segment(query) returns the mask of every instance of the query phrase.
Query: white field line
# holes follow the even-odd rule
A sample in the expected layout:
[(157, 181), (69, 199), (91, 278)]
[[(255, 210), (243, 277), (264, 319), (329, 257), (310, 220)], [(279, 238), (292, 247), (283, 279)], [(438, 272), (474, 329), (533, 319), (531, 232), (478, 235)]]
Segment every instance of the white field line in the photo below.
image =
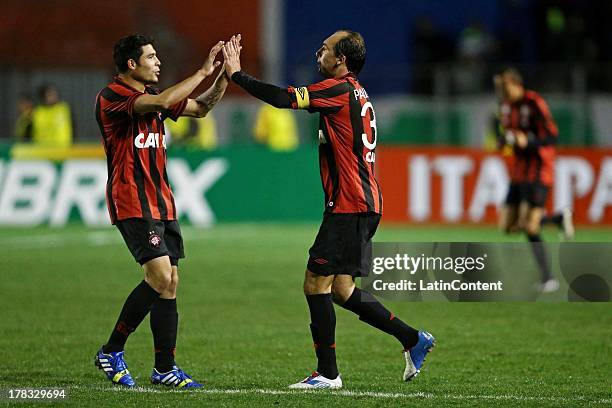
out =
[(58, 232), (56, 233), (48, 233), (36, 235), (28, 235), (13, 237), (0, 238), (0, 245), (4, 247), (8, 246), (16, 249), (50, 248), (63, 246), (69, 244), (84, 244), (90, 246), (112, 245), (122, 242), (119, 234), (115, 231), (93, 231), (80, 234), (74, 234)]
[[(99, 246), (123, 244), (123, 241), (118, 231), (112, 227), (106, 230), (97, 230), (81, 232), (67, 232), (60, 229), (37, 234), (31, 234), (16, 236), (0, 236), (0, 246), (26, 250), (34, 248), (52, 248), (64, 246), (70, 244), (77, 244), (89, 246)], [(257, 230), (249, 225), (245, 225), (245, 228), (228, 231), (215, 231), (213, 234), (205, 230), (201, 231), (190, 228), (186, 228), (183, 232), (183, 237), (187, 242), (225, 239), (230, 238), (239, 238), (244, 239), (257, 237)]]
[(492, 395), (448, 394), (437, 394), (420, 392), (406, 393), (396, 393), (340, 390), (285, 390), (263, 389), (223, 389), (207, 388), (195, 390), (169, 390), (138, 387), (131, 389), (121, 388), (114, 386), (104, 387), (96, 386), (92, 387), (78, 386), (72, 386), (68, 389), (87, 391), (96, 391), (136, 393), (174, 393), (221, 394), (246, 394), (283, 395), (293, 395), (321, 393), (325, 395), (341, 397), (364, 397), (388, 399), (409, 398), (417, 399), (452, 400), (474, 401), (481, 400), (492, 401), (547, 402), (564, 404), (575, 403), (584, 403), (607, 404), (612, 403), (612, 399), (591, 400), (582, 396), (572, 397), (553, 396), (547, 397), (515, 395), (510, 394)]
[[(59, 247), (71, 244), (76, 244), (88, 246), (99, 246), (123, 244), (123, 241), (118, 231), (114, 230), (106, 231), (91, 231), (77, 234), (58, 231), (57, 233), (48, 233), (36, 235), (26, 235), (14, 237), (6, 237), (0, 238), (0, 246), (27, 250), (35, 248), (52, 248)], [(184, 239), (190, 242), (192, 241), (209, 240), (216, 239), (213, 237), (204, 235), (188, 234)]]

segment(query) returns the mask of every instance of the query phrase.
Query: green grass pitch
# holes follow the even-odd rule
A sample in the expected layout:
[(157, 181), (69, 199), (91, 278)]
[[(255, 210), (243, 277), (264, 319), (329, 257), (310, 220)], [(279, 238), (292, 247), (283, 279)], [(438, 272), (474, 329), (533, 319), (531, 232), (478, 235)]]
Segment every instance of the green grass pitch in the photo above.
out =
[[(315, 367), (307, 308), (301, 290), (307, 250), (316, 233), (318, 224), (222, 224), (210, 229), (184, 228), (187, 257), (181, 264), (179, 298), (180, 327), (176, 361), (188, 372), (207, 383), (204, 391), (178, 392), (151, 386), (148, 380), (153, 361), (151, 336), (147, 318), (127, 343), (126, 358), (141, 389), (124, 391), (113, 387), (93, 365), (93, 354), (106, 339), (127, 294), (143, 277), (115, 229), (87, 229), (76, 225), (67, 228), (1, 229), (0, 288), (0, 389), (20, 387), (66, 387), (69, 397), (63, 404), (74, 406), (311, 406), (318, 402), (324, 406), (513, 406), (612, 406), (612, 307), (610, 303), (430, 303), (386, 302), (387, 306), (410, 325), (431, 331), (439, 341), (420, 375), (411, 383), (402, 383), (403, 358), (397, 341), (360, 322), (354, 315), (337, 307), (337, 357), (346, 387), (341, 391), (291, 392), (285, 386), (306, 376)], [(376, 241), (500, 241), (508, 239), (491, 227), (412, 227), (382, 226)], [(579, 230), (578, 241), (611, 241), (610, 229)], [(547, 239), (556, 239), (556, 232), (550, 231)]]

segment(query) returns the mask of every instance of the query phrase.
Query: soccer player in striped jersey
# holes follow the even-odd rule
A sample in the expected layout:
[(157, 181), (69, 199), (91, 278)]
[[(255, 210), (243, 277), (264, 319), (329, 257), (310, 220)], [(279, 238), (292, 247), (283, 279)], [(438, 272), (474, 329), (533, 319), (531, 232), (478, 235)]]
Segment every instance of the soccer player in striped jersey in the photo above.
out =
[(542, 224), (553, 223), (563, 230), (566, 238), (571, 239), (574, 233), (571, 211), (567, 210), (551, 215), (545, 215), (545, 204), (554, 179), (554, 165), (558, 135), (558, 130), (547, 104), (537, 92), (525, 88), (521, 74), (515, 68), (507, 68), (493, 78), (500, 104), (499, 111), (501, 128), (500, 145), (513, 150), (513, 161), (510, 172), (510, 184), (502, 217), (501, 226), (505, 232), (523, 231), (531, 243), (534, 255), (541, 273), (540, 291), (551, 292), (559, 289), (559, 283), (551, 274), (547, 258), (545, 254), (540, 233)]
[(283, 88), (263, 83), (240, 70), (239, 43), (235, 38), (223, 47), (227, 74), (232, 80), (252, 95), (278, 108), (305, 109), (312, 113), (319, 113), (319, 159), (321, 179), (325, 195), (325, 209), (320, 230), (310, 251), (304, 282), (304, 292), (309, 307), (311, 320), (310, 328), (318, 361), (317, 370), (302, 381), (289, 386), (293, 388), (342, 388), (342, 381), (336, 364), (335, 347), (335, 315), (333, 302), (357, 314), (361, 320), (380, 330), (396, 337), (402, 345), (406, 362), (403, 378), (409, 381), (419, 372), (425, 357), (434, 344), (434, 339), (429, 333), (413, 329), (391, 313), (369, 293), (356, 287), (354, 279), (369, 272), (371, 260), (371, 241), (382, 215), (382, 195), (374, 174), (377, 138), (374, 107), (357, 77), (365, 61), (366, 48), (363, 38), (359, 33), (347, 30), (339, 30), (325, 40), (316, 54), (319, 71), (325, 80), (308, 86)]
[(118, 228), (134, 258), (143, 267), (144, 279), (127, 298), (109, 338), (95, 356), (95, 363), (113, 383), (129, 387), (135, 386), (124, 359), (124, 346), (128, 337), (149, 313), (155, 349), (155, 364), (151, 377), (151, 383), (181, 388), (202, 387), (176, 365), (174, 359), (178, 322), (176, 291), (178, 283), (178, 260), (184, 257), (182, 236), (177, 219), (177, 212), (166, 169), (166, 137), (163, 122), (168, 117), (174, 120), (181, 116), (204, 117), (222, 97), (228, 84), (228, 78), (222, 67), (213, 85), (196, 99), (188, 98), (195, 88), (221, 64), (216, 58), (224, 43), (220, 41), (210, 51), (201, 67), (192, 76), (161, 92), (151, 86), (158, 83), (161, 63), (156, 53), (152, 38), (140, 35), (132, 35), (121, 39), (115, 44), (113, 57), (118, 72), (113, 81), (100, 91), (96, 99), (95, 112), (107, 158), (108, 174), (106, 197), (111, 221)]

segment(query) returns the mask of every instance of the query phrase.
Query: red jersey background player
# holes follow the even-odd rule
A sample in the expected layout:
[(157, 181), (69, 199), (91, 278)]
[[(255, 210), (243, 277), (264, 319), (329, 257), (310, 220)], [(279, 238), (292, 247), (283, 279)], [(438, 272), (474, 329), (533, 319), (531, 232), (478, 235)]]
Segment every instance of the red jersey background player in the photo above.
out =
[(397, 338), (404, 348), (406, 363), (404, 379), (409, 380), (417, 374), (434, 342), (431, 334), (417, 331), (397, 318), (371, 295), (355, 286), (354, 278), (368, 273), (371, 261), (371, 240), (377, 228), (382, 212), (382, 195), (374, 174), (377, 138), (375, 111), (367, 93), (356, 77), (365, 63), (366, 48), (361, 34), (348, 30), (339, 30), (326, 39), (316, 54), (319, 71), (325, 80), (308, 86), (283, 88), (263, 83), (241, 71), (237, 41), (228, 41), (223, 50), (228, 76), (252, 95), (278, 108), (305, 109), (312, 113), (319, 113), (319, 156), (321, 179), (325, 195), (323, 222), (313, 245), (310, 249), (303, 290), (310, 310), (311, 322), (310, 327), (318, 362), (317, 370), (304, 380), (290, 386), (294, 388), (341, 388), (342, 382), (336, 365), (335, 348), (335, 315), (333, 302), (357, 314), (361, 320)]
[(130, 387), (135, 385), (124, 360), (124, 346), (128, 337), (138, 326), (149, 312), (155, 350), (155, 363), (150, 382), (173, 387), (202, 387), (176, 366), (174, 359), (178, 322), (176, 291), (178, 283), (178, 259), (184, 257), (182, 236), (177, 219), (177, 213), (166, 170), (166, 142), (163, 121), (167, 116), (174, 120), (181, 116), (204, 117), (224, 94), (229, 80), (222, 68), (213, 86), (194, 100), (188, 97), (196, 87), (221, 64), (214, 59), (224, 44), (220, 41), (212, 48), (201, 68), (188, 78), (160, 93), (150, 85), (157, 84), (161, 69), (161, 63), (156, 53), (152, 39), (141, 35), (132, 35), (121, 39), (115, 44), (113, 55), (118, 74), (97, 96), (95, 112), (101, 133), (108, 163), (107, 203), (112, 223), (117, 226), (134, 258), (143, 267), (144, 279), (126, 299), (116, 324), (107, 342), (95, 355), (95, 363), (113, 383)]
[(499, 110), (501, 130), (500, 140), (502, 145), (510, 146), (513, 150), (513, 157), (510, 173), (510, 184), (502, 216), (501, 225), (505, 232), (524, 231), (531, 243), (542, 277), (542, 292), (558, 290), (559, 283), (552, 277), (545, 254), (540, 233), (542, 224), (553, 223), (564, 229), (567, 238), (571, 238), (573, 231), (571, 212), (565, 211), (561, 213), (545, 216), (545, 206), (548, 195), (553, 186), (556, 149), (558, 130), (547, 104), (539, 94), (524, 87), (522, 75), (515, 68), (505, 68), (494, 80), (497, 94), (501, 97)]

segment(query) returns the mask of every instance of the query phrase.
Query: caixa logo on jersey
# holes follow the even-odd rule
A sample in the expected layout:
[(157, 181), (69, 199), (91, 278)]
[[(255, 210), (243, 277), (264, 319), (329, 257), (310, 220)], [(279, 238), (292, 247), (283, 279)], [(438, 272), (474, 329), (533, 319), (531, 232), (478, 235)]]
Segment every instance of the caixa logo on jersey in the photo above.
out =
[(134, 140), (134, 143), (137, 148), (141, 149), (153, 147), (157, 148), (161, 147), (166, 148), (165, 134), (161, 134), (161, 139), (159, 133), (154, 133), (150, 132), (145, 138), (145, 134), (141, 132), (136, 137)]

